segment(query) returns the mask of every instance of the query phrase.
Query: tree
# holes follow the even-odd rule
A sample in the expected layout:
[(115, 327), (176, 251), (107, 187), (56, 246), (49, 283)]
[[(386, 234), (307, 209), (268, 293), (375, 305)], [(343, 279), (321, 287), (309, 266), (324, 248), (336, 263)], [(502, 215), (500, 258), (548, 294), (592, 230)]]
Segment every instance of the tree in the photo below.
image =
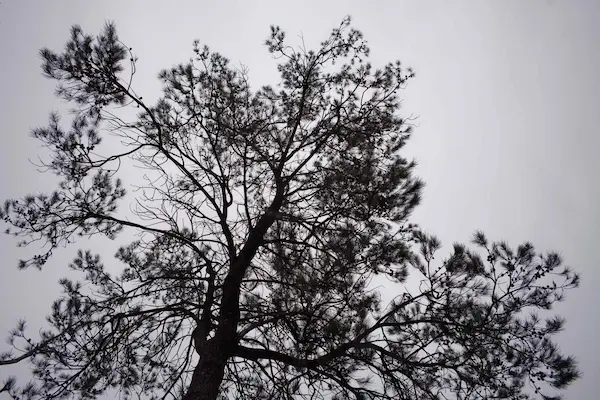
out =
[[(550, 337), (564, 326), (561, 317), (538, 318), (533, 312), (548, 309), (579, 281), (555, 253), (537, 254), (528, 242), (513, 250), (503, 242), (489, 243), (480, 231), (474, 236), (475, 251), (457, 243), (447, 260), (433, 261), (440, 242), (407, 221), (419, 199), (423, 183), (412, 175), (414, 164), (398, 154), (410, 136), (410, 121), (399, 116), (399, 92), (414, 74), (396, 62), (375, 70), (368, 61), (369, 48), (347, 18), (315, 51), (287, 46), (282, 29), (273, 26), (266, 47), (279, 60), (280, 86), (251, 90), (245, 70), (233, 68), (224, 57), (195, 42), (193, 60), (160, 73), (165, 95), (151, 107), (131, 88), (136, 62), (131, 49), (121, 43), (111, 23), (94, 39), (75, 26), (63, 53), (41, 50), (45, 75), (59, 81), (58, 96), (77, 105), (70, 129), (65, 130), (54, 113), (48, 126), (32, 132), (50, 151), (44, 166), (61, 179), (55, 192), (6, 201), (0, 215), (24, 244), (42, 240), (44, 251), (20, 263), (20, 268), (43, 267), (57, 247), (72, 243), (80, 236), (105, 236), (114, 240), (124, 228), (141, 234), (138, 239), (120, 248), (115, 256), (124, 269), (115, 277), (105, 270), (99, 255), (81, 249), (69, 267), (85, 275), (83, 281), (61, 279), (63, 294), (52, 306), (48, 329), (36, 340), (26, 334), (24, 321), (12, 332), (11, 342), (22, 351), (2, 354), (0, 366), (30, 360), (35, 382), (20, 388), (11, 378), (2, 389), (17, 398), (92, 398), (114, 389), (124, 397), (202, 399), (230, 398), (291, 399), (524, 399), (551, 386), (561, 390), (579, 376), (574, 359), (562, 355)], [(136, 205), (130, 214), (117, 210), (127, 195), (116, 173), (130, 159), (145, 170), (144, 180), (130, 198)], [(387, 305), (371, 282), (375, 276), (385, 276), (398, 295)], [(102, 146), (107, 129), (119, 138), (120, 145)], [(137, 108), (138, 117), (126, 119), (121, 109)]]

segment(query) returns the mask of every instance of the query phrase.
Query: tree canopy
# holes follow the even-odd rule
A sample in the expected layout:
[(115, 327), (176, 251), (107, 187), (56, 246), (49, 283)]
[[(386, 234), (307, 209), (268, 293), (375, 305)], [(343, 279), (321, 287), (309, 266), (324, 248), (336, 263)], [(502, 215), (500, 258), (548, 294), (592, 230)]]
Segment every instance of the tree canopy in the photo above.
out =
[[(529, 242), (513, 249), (503, 242), (489, 242), (481, 231), (473, 235), (474, 250), (457, 243), (446, 260), (433, 259), (441, 242), (408, 220), (418, 202), (424, 184), (412, 174), (415, 164), (399, 154), (411, 134), (411, 120), (400, 116), (400, 91), (415, 74), (396, 61), (375, 69), (369, 62), (369, 49), (360, 32), (346, 18), (316, 50), (288, 45), (283, 30), (273, 26), (265, 45), (276, 60), (281, 83), (252, 90), (246, 69), (233, 67), (225, 57), (195, 42), (192, 60), (159, 73), (164, 90), (160, 100), (150, 105), (133, 90), (136, 61), (133, 51), (119, 40), (113, 23), (94, 38), (75, 25), (63, 52), (41, 50), (44, 74), (58, 82), (57, 95), (77, 108), (68, 129), (54, 113), (47, 126), (32, 131), (32, 135), (49, 149), (43, 166), (60, 179), (55, 192), (6, 201), (0, 213), (10, 233), (22, 238), (22, 245), (41, 241), (44, 250), (19, 263), (19, 268), (45, 267), (57, 247), (72, 244), (81, 237), (104, 236), (118, 241), (124, 228), (140, 235), (134, 241), (121, 246), (115, 256), (122, 267), (120, 274), (108, 273), (99, 254), (81, 248), (70, 266), (85, 278), (61, 279), (63, 294), (52, 306), (46, 330), (31, 338), (22, 321), (10, 335), (14, 349), (0, 355), (0, 367), (28, 360), (35, 380), (24, 386), (9, 378), (1, 389), (16, 398), (93, 398), (117, 391), (121, 397), (201, 399), (504, 399), (551, 398), (579, 376), (574, 358), (561, 353), (551, 338), (565, 323), (561, 317), (536, 315), (562, 299), (565, 290), (577, 286), (578, 276), (563, 266), (558, 253), (537, 253)], [(130, 194), (119, 177), (121, 165), (129, 161), (145, 171)], [(387, 304), (373, 282), (376, 277), (386, 277), (394, 299)], [(118, 145), (102, 143), (108, 137), (118, 137)], [(122, 204), (132, 204), (131, 211), (122, 211)], [(122, 111), (134, 108), (137, 117)]]

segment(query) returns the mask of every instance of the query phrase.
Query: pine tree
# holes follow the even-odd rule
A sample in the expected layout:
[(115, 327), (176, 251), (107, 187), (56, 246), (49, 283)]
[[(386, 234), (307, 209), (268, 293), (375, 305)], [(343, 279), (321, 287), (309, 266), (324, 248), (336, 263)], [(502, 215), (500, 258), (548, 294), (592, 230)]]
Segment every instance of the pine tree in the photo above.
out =
[[(398, 154), (411, 134), (411, 122), (399, 116), (399, 92), (414, 75), (397, 61), (376, 69), (368, 61), (369, 47), (347, 18), (315, 51), (288, 45), (280, 27), (272, 27), (266, 47), (277, 60), (281, 84), (252, 91), (245, 70), (232, 67), (226, 58), (195, 42), (191, 61), (159, 73), (165, 92), (155, 105), (148, 104), (132, 89), (136, 63), (132, 50), (119, 41), (114, 24), (108, 24), (95, 39), (76, 25), (62, 54), (42, 49), (43, 72), (59, 84), (56, 95), (73, 103), (77, 110), (67, 130), (54, 113), (46, 127), (33, 130), (33, 136), (50, 150), (45, 166), (61, 180), (55, 192), (6, 201), (0, 215), (23, 244), (39, 241), (46, 244), (41, 253), (20, 262), (20, 268), (44, 267), (57, 247), (75, 242), (78, 237), (104, 236), (117, 241), (124, 228), (141, 235), (115, 253), (123, 272), (117, 275), (106, 272), (99, 254), (80, 249), (70, 267), (86, 276), (83, 280), (61, 279), (63, 294), (52, 306), (47, 328), (38, 339), (28, 336), (23, 321), (10, 335), (16, 349), (0, 356), (0, 366), (30, 360), (34, 382), (22, 387), (10, 378), (1, 389), (16, 398), (93, 398), (117, 390), (123, 398), (244, 399), (526, 399), (550, 388), (562, 389), (579, 376), (573, 357), (563, 356), (551, 338), (565, 323), (560, 317), (539, 318), (534, 311), (548, 309), (579, 281), (555, 253), (538, 254), (528, 242), (512, 250), (505, 242), (489, 242), (481, 232), (475, 233), (473, 251), (457, 243), (447, 260), (433, 260), (441, 242), (407, 221), (419, 201), (423, 183), (412, 175), (415, 164)], [(147, 171), (144, 182), (132, 182), (139, 189), (128, 195), (118, 175), (120, 164), (132, 160)], [(376, 276), (385, 276), (396, 296), (387, 304), (372, 283)], [(120, 148), (102, 144), (107, 129), (119, 137)], [(126, 121), (118, 112), (123, 108), (135, 108), (138, 117)], [(132, 215), (117, 208), (128, 201), (136, 205)]]

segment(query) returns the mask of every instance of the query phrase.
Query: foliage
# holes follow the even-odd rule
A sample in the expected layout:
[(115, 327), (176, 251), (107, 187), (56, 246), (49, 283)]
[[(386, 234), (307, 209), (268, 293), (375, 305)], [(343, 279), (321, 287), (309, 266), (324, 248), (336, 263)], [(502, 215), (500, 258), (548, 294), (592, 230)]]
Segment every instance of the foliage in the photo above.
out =
[[(41, 50), (45, 75), (59, 81), (58, 96), (78, 106), (70, 128), (66, 131), (54, 113), (47, 127), (33, 130), (33, 136), (48, 147), (51, 158), (44, 165), (61, 179), (56, 192), (6, 201), (1, 216), (23, 243), (45, 242), (45, 251), (19, 263), (21, 268), (45, 266), (56, 247), (72, 243), (80, 236), (105, 236), (114, 240), (124, 228), (141, 233), (138, 239), (120, 248), (116, 255), (124, 269), (116, 276), (107, 273), (99, 255), (81, 249), (69, 267), (86, 275), (82, 282), (62, 278), (63, 295), (53, 304), (47, 329), (35, 340), (26, 335), (24, 321), (11, 333), (11, 343), (21, 351), (2, 354), (0, 366), (30, 360), (35, 382), (22, 388), (9, 379), (3, 389), (18, 398), (93, 398), (116, 389), (124, 398), (190, 398), (202, 380), (215, 380), (221, 398), (426, 399), (524, 399), (550, 386), (562, 389), (579, 376), (573, 358), (562, 356), (550, 337), (564, 326), (561, 318), (540, 319), (534, 311), (548, 309), (579, 281), (556, 254), (537, 254), (528, 242), (513, 250), (504, 243), (489, 243), (482, 233), (475, 234), (476, 252), (457, 244), (447, 260), (433, 261), (441, 243), (406, 220), (420, 199), (422, 183), (411, 174), (415, 164), (399, 155), (410, 134), (411, 122), (398, 116), (399, 92), (414, 74), (396, 61), (376, 70), (368, 61), (369, 48), (347, 18), (315, 52), (286, 45), (284, 32), (274, 26), (265, 46), (279, 61), (280, 85), (252, 91), (245, 70), (234, 69), (223, 56), (195, 43), (193, 60), (159, 73), (165, 94), (151, 107), (131, 88), (137, 60), (119, 40), (111, 23), (94, 39), (75, 26), (63, 54)], [(128, 196), (117, 173), (129, 159), (145, 170), (144, 181)], [(376, 276), (385, 276), (398, 295), (387, 305), (371, 284)], [(222, 375), (206, 375), (205, 359), (223, 366)], [(102, 145), (107, 129), (119, 139), (120, 147)], [(136, 205), (132, 213), (122, 213), (117, 206), (129, 197)], [(135, 119), (126, 119), (122, 108), (140, 111)]]

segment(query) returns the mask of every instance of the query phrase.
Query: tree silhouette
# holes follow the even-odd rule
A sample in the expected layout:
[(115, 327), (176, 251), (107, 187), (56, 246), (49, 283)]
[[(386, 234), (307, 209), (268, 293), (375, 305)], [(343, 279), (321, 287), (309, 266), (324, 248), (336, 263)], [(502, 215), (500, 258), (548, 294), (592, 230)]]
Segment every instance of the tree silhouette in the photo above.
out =
[[(411, 175), (415, 164), (398, 155), (410, 135), (410, 121), (399, 116), (399, 91), (414, 74), (396, 62), (375, 70), (368, 61), (369, 48), (347, 18), (316, 50), (287, 46), (283, 30), (273, 26), (266, 47), (278, 61), (280, 85), (251, 90), (246, 71), (233, 68), (223, 56), (195, 43), (193, 60), (159, 73), (165, 93), (153, 107), (131, 88), (136, 62), (131, 49), (121, 43), (111, 23), (94, 39), (75, 25), (63, 53), (41, 50), (45, 75), (60, 82), (56, 95), (77, 105), (70, 129), (64, 129), (55, 113), (47, 126), (32, 132), (49, 150), (50, 158), (43, 165), (61, 179), (55, 192), (6, 201), (1, 214), (11, 233), (23, 238), (22, 246), (38, 240), (45, 244), (41, 253), (20, 262), (20, 268), (43, 267), (57, 247), (72, 243), (80, 236), (105, 236), (113, 240), (124, 228), (140, 233), (138, 239), (120, 248), (115, 256), (124, 267), (117, 277), (106, 272), (99, 255), (81, 249), (69, 267), (86, 275), (82, 282), (62, 278), (63, 295), (52, 305), (48, 329), (31, 339), (22, 321), (10, 335), (15, 349), (0, 356), (0, 366), (30, 360), (35, 381), (22, 387), (9, 378), (1, 389), (16, 398), (92, 398), (117, 390), (123, 398), (244, 399), (524, 399), (551, 388), (562, 389), (579, 376), (573, 357), (564, 357), (549, 338), (563, 327), (562, 318), (541, 319), (533, 312), (548, 309), (579, 281), (555, 253), (537, 254), (528, 242), (513, 250), (502, 242), (489, 243), (481, 232), (474, 236), (475, 251), (457, 243), (447, 260), (433, 261), (441, 243), (406, 220), (420, 199), (422, 183)], [(145, 170), (144, 180), (130, 198), (135, 205), (131, 214), (118, 211), (127, 194), (117, 175), (121, 163), (129, 159)], [(396, 296), (386, 304), (372, 282), (375, 276), (385, 276)], [(107, 131), (119, 138), (118, 146), (100, 144)], [(137, 118), (126, 119), (121, 109), (136, 108)]]

